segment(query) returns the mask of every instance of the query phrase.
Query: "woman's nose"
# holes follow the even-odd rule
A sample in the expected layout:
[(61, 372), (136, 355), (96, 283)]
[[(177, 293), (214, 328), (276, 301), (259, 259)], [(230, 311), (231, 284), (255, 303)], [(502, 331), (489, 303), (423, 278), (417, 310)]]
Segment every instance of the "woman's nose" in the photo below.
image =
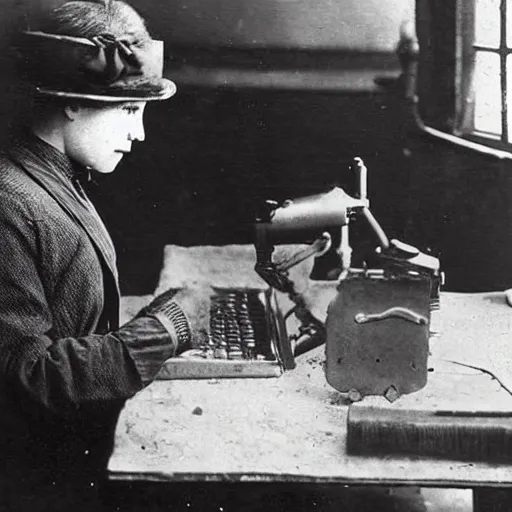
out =
[(130, 141), (144, 141), (145, 139), (145, 135), (144, 124), (142, 120), (142, 119), (135, 121), (132, 125), (130, 131), (129, 129), (128, 137)]

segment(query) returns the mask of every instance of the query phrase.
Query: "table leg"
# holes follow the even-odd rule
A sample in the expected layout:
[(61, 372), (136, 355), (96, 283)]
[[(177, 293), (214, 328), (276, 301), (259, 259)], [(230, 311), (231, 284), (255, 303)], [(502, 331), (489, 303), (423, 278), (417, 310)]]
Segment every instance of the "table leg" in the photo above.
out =
[(508, 512), (512, 511), (512, 489), (508, 488), (473, 488), (473, 512)]

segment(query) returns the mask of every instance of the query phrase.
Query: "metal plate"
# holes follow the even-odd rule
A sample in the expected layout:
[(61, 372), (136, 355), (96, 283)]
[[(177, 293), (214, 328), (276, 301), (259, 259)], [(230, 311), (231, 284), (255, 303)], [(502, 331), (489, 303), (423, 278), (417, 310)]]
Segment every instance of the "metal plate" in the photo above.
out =
[[(430, 283), (428, 278), (420, 276), (370, 276), (362, 274), (352, 275), (340, 282), (338, 295), (329, 308), (326, 324), (327, 333), (326, 352), (326, 378), (330, 385), (342, 392), (357, 392), (360, 396), (371, 395), (384, 395), (393, 400), (404, 394), (422, 389), (427, 381), (427, 369), (430, 305), (429, 295)], [(411, 320), (400, 316), (393, 316), (365, 323), (357, 323), (361, 316), (377, 316), (392, 309), (412, 312)], [(427, 320), (417, 324), (413, 319), (418, 317)]]

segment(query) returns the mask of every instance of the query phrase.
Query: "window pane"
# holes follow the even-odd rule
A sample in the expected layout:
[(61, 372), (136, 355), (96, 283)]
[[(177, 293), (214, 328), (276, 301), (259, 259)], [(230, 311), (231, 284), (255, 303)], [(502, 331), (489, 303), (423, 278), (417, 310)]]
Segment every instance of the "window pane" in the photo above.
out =
[(476, 130), (493, 134), (501, 135), (501, 101), (500, 78), (500, 60), (499, 55), (489, 52), (477, 52), (474, 83), (475, 98), (474, 123)]
[(475, 27), (475, 42), (477, 45), (488, 46), (495, 48), (499, 47), (500, 41), (500, 0), (476, 0)]
[(507, 45), (510, 49), (512, 46), (512, 2), (511, 0), (507, 0)]

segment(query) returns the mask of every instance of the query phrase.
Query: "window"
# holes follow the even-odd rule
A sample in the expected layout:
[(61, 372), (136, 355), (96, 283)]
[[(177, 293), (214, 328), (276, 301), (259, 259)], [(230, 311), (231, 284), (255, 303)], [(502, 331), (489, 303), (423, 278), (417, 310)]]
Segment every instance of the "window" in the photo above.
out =
[(512, 142), (512, 0), (458, 0), (457, 5), (456, 54), (456, 111), (454, 128), (455, 134), (486, 144), (509, 149)]

